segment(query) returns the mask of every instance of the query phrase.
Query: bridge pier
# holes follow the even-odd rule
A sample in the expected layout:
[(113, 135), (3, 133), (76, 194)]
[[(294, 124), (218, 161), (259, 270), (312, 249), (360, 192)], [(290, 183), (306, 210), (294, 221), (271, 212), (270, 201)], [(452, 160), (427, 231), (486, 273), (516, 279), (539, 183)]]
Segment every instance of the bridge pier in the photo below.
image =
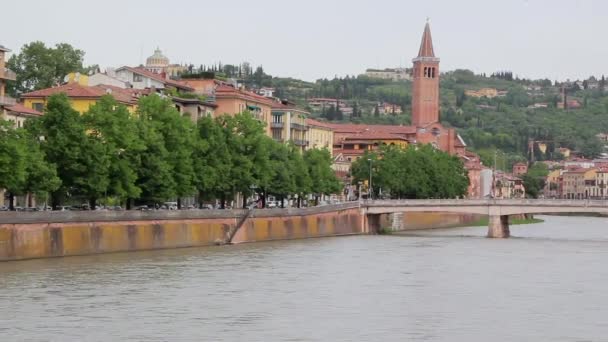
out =
[(381, 214), (366, 214), (366, 221), (367, 233), (372, 235), (379, 234), (379, 233), (381, 229)]
[(510, 236), (509, 225), (509, 215), (489, 215), (488, 226), (488, 231), (487, 238), (507, 238)]

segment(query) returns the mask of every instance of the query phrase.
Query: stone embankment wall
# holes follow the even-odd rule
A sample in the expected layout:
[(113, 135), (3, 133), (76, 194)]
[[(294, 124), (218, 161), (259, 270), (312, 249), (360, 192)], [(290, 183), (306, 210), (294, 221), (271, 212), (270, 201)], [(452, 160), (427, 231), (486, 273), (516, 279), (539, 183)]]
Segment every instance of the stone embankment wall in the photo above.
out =
[(478, 221), (486, 216), (483, 215), (471, 214), (464, 214), (440, 212), (408, 212), (404, 213), (397, 213), (382, 215), (380, 226), (384, 229), (388, 229), (394, 231), (414, 230), (423, 229), (446, 228), (452, 227), (465, 226)]
[[(29, 213), (0, 213), (0, 261), (144, 250), (204, 246), (212, 245), (225, 239), (227, 232), (236, 225), (245, 214), (245, 210), (195, 210), (197, 211), (105, 212), (51, 212)], [(343, 205), (298, 209), (255, 210), (232, 239), (233, 243), (360, 234), (365, 230), (357, 203)]]

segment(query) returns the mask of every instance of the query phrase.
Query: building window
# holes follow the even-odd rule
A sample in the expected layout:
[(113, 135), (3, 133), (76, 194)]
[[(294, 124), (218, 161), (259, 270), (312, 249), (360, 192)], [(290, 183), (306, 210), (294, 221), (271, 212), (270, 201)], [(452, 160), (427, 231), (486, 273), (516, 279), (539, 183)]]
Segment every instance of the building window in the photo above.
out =
[(40, 102), (36, 102), (32, 104), (32, 108), (37, 111), (42, 112), (44, 109), (44, 104)]
[(142, 75), (137, 74), (133, 74), (133, 82), (143, 82), (143, 78)]

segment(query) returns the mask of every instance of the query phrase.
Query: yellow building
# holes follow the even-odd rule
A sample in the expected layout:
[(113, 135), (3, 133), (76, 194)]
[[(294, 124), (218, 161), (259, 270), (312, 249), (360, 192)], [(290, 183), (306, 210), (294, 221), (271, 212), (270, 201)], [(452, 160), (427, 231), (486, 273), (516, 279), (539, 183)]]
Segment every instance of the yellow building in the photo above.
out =
[(272, 116), (270, 124), (271, 136), (275, 141), (284, 142), (292, 142), (302, 150), (303, 152), (309, 144), (309, 140), (307, 138), (309, 130), (306, 120), (309, 113), (303, 110), (296, 108), (294, 104), (287, 101), (283, 101), (281, 102), (275, 102), (272, 106)]
[(325, 123), (312, 119), (307, 119), (306, 122), (309, 128), (308, 133), (308, 149), (321, 149), (325, 148), (329, 150), (333, 157), (334, 132), (331, 126)]
[(27, 93), (21, 95), (22, 100), (25, 107), (33, 109), (39, 112), (43, 112), (48, 99), (52, 95), (60, 93), (65, 93), (70, 100), (73, 109), (81, 113), (85, 112), (103, 96), (109, 94), (113, 96), (118, 102), (124, 104), (128, 108), (131, 113), (136, 111), (138, 99), (142, 95), (141, 91), (133, 89), (124, 89), (107, 85), (86, 86), (76, 83), (70, 83), (55, 87), (43, 89)]
[(606, 199), (608, 196), (608, 169), (601, 169), (596, 172), (595, 177), (595, 185), (589, 197), (600, 199)]
[(569, 199), (578, 199), (589, 198), (593, 193), (593, 189), (596, 183), (596, 177), (597, 169), (579, 169), (564, 172), (562, 176), (563, 178), (563, 184), (562, 197)]
[(546, 198), (555, 198), (559, 197), (560, 193), (559, 189), (560, 187), (560, 181), (563, 171), (564, 170), (558, 169), (550, 172), (547, 176), (544, 190), (544, 194)]

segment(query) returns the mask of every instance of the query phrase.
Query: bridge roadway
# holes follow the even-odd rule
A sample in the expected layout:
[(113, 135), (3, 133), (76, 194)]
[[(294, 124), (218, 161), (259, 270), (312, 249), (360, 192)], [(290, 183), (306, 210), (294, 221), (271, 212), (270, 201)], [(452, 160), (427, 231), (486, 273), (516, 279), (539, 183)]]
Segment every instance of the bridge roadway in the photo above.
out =
[(366, 219), (366, 225), (370, 231), (380, 227), (375, 227), (379, 222), (379, 215), (384, 214), (404, 212), (449, 212), (488, 215), (488, 238), (504, 238), (509, 237), (509, 215), (523, 214), (562, 213), (603, 213), (608, 214), (608, 200), (564, 200), (542, 199), (448, 199), (434, 199), (432, 200), (369, 200), (361, 202), (362, 213)]

